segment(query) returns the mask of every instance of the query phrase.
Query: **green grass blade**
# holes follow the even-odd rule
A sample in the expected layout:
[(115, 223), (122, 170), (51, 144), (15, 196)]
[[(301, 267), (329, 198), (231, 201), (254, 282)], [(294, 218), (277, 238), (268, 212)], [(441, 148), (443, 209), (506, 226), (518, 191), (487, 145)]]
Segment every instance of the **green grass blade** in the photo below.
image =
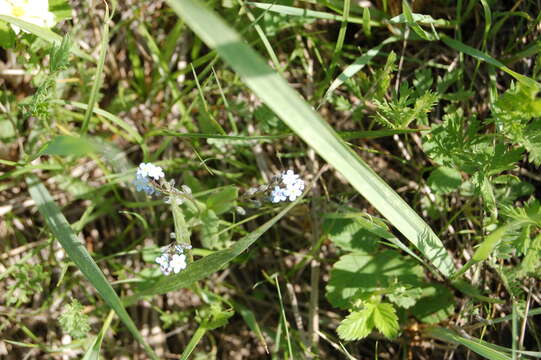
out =
[(495, 349), (493, 345), (476, 338), (468, 338), (461, 336), (455, 332), (447, 329), (437, 327), (428, 329), (425, 334), (448, 342), (465, 346), (474, 352), (490, 360), (511, 360), (511, 357), (502, 352)]
[(335, 44), (335, 47), (328, 72), (324, 81), (325, 84), (329, 82), (334, 73), (338, 61), (342, 52), (342, 48), (344, 43), (348, 23), (347, 21), (349, 17), (350, 9), (350, 0), (344, 0), (343, 11), (343, 20), (342, 20), (337, 40)]
[[(46, 41), (50, 43), (55, 43), (60, 44), (62, 41), (62, 36), (55, 33), (51, 30), (19, 19), (17, 18), (5, 15), (0, 15), (0, 19), (14, 25), (16, 25), (22, 29), (27, 31)], [(95, 60), (89, 55), (80, 50), (73, 42), (70, 51), (77, 56), (91, 62), (95, 62)]]
[(100, 52), (97, 64), (94, 82), (92, 86), (87, 107), (81, 128), (81, 133), (84, 134), (87, 132), (91, 116), (92, 116), (93, 108), (97, 100), (102, 83), (103, 77), (103, 72), (105, 60), (109, 39), (109, 8), (105, 2), (106, 8), (104, 22), (102, 29), (102, 36), (100, 44)]
[(152, 359), (159, 359), (150, 347), (145, 341), (123, 306), (118, 296), (84, 246), (77, 237), (64, 216), (45, 187), (37, 177), (30, 175), (26, 179), (29, 189), (29, 193), (36, 204), (40, 213), (45, 220), (49, 228), (60, 243), (71, 259), (81, 271), (85, 277), (95, 288), (104, 300), (116, 313), (136, 339), (145, 349), (145, 350)]
[(188, 287), (197, 281), (205, 278), (224, 267), (228, 263), (243, 252), (250, 246), (265, 232), (279, 220), (293, 207), (301, 200), (299, 199), (283, 209), (280, 213), (248, 235), (237, 241), (234, 245), (227, 249), (219, 251), (198, 260), (188, 265), (186, 269), (175, 275), (164, 277), (152, 286), (139, 292), (135, 295), (127, 298), (123, 301), (127, 305), (132, 304), (144, 296), (162, 294), (179, 289)]
[(416, 212), (363, 161), (348, 147), (343, 142), (337, 133), (282, 78), (267, 65), (263, 58), (244, 42), (239, 35), (226, 24), (219, 17), (195, 0), (168, 0), (169, 4), (175, 11), (209, 47), (216, 49), (219, 55), (239, 74), (245, 83), (265, 103), (296, 133), (321, 156), (332, 165), (382, 214), (407, 238), (411, 241), (432, 264), (447, 278), (454, 272), (454, 265), (449, 255), (438, 237)]
[(109, 327), (114, 315), (114, 311), (110, 311), (99, 333), (94, 340), (82, 359), (83, 360), (100, 360), (99, 354), (101, 349), (101, 345), (104, 337)]
[(200, 325), (186, 346), (180, 358), (180, 360), (188, 360), (193, 351), (201, 340), (205, 334), (207, 330), (204, 326)]
[[(338, 21), (346, 21), (352, 23), (361, 24), (365, 23), (363, 19), (359, 17), (347, 17), (347, 19), (342, 16), (325, 12), (317, 11), (306, 9), (282, 5), (273, 4), (269, 3), (253, 2), (247, 2), (247, 4), (267, 11), (274, 12), (279, 14), (286, 15), (311, 18), (324, 19)], [(381, 26), (381, 24), (372, 20), (370, 23), (371, 26)]]
[[(133, 141), (141, 145), (144, 141), (142, 137), (138, 132), (136, 128), (120, 118), (104, 110), (95, 106), (92, 108), (92, 112), (97, 115), (102, 116), (106, 119), (110, 121), (121, 128), (126, 131)], [(74, 101), (58, 100), (53, 100), (50, 102), (62, 105), (70, 105), (76, 108), (87, 111), (87, 109), (90, 107), (86, 104)]]
[(461, 42), (451, 38), (441, 33), (440, 35), (441, 40), (448, 46), (458, 51), (493, 65), (512, 76), (518, 81), (530, 87), (537, 88), (541, 88), (541, 84), (533, 79), (518, 73), (510, 69), (501, 62), (479, 50), (466, 45)]
[(382, 42), (381, 44), (369, 50), (364, 54), (355, 59), (355, 61), (344, 69), (342, 73), (333, 81), (327, 90), (325, 94), (324, 99), (328, 99), (336, 89), (342, 85), (346, 81), (352, 77), (366, 66), (380, 51), (382, 47), (390, 43), (398, 41), (400, 39), (393, 37), (391, 37)]

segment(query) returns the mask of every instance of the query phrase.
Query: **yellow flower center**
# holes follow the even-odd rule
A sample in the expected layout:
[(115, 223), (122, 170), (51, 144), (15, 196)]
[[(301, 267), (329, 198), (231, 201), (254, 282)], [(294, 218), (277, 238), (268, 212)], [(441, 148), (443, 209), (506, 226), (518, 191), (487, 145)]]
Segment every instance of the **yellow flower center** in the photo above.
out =
[(24, 8), (20, 6), (14, 6), (12, 9), (12, 15), (15, 17), (23, 17), (26, 12)]

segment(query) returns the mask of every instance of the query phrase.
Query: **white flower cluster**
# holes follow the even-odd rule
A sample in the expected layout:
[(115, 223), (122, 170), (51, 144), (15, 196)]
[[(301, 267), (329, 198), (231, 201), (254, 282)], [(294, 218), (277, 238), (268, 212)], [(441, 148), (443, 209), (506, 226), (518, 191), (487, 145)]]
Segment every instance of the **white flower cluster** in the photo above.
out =
[[(43, 27), (51, 28), (55, 23), (55, 15), (49, 11), (49, 5), (48, 0), (0, 0), (0, 15), (6, 15)], [(20, 29), (17, 25), (11, 25), (15, 33), (19, 33)], [(22, 30), (26, 32), (28, 31)]]
[(151, 179), (158, 181), (165, 176), (162, 168), (151, 163), (141, 163), (138, 168), (136, 173), (136, 177), (133, 182), (134, 186), (135, 186), (137, 191), (144, 191), (146, 194), (150, 195), (154, 194), (157, 190), (150, 184)]
[(279, 178), (279, 185), (275, 186), (271, 193), (270, 199), (272, 203), (277, 203), (288, 200), (293, 201), (297, 199), (301, 195), (303, 190), (304, 190), (305, 184), (303, 180), (298, 177), (300, 176), (296, 174), (291, 170), (286, 171), (281, 174)]
[(160, 265), (160, 269), (164, 275), (168, 275), (172, 273), (176, 274), (183, 270), (187, 267), (186, 256), (184, 253), (184, 251), (191, 248), (191, 246), (186, 244), (178, 244), (173, 246), (169, 246), (162, 254), (155, 259), (155, 262)]

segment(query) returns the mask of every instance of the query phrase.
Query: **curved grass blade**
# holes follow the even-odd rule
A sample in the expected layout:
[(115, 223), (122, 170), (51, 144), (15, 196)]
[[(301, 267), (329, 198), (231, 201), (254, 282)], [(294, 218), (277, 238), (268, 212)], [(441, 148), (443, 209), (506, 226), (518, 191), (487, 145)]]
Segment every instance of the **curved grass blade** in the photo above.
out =
[[(50, 43), (55, 43), (60, 44), (62, 41), (62, 37), (51, 30), (47, 28), (41, 27), (31, 23), (21, 20), (17, 18), (5, 15), (0, 15), (0, 19), (14, 25), (16, 25), (22, 29), (27, 31), (46, 41)], [(74, 54), (79, 57), (91, 62), (96, 62), (93, 58), (78, 48), (76, 44), (72, 43), (70, 50)]]
[(128, 314), (122, 304), (118, 296), (84, 246), (76, 236), (65, 218), (47, 190), (37, 177), (30, 175), (26, 179), (31, 197), (36, 203), (38, 210), (45, 220), (49, 228), (60, 243), (71, 259), (77, 266), (86, 278), (95, 288), (100, 295), (104, 300), (116, 313), (136, 339), (144, 348), (150, 358), (158, 360), (158, 358), (139, 332), (133, 321)]
[(324, 100), (329, 99), (333, 91), (339, 87), (346, 81), (352, 77), (366, 66), (380, 51), (382, 47), (390, 43), (395, 42), (400, 39), (396, 37), (390, 37), (384, 41), (379, 45), (369, 50), (364, 54), (356, 58), (354, 62), (345, 68), (341, 74), (333, 81), (327, 90), (324, 96)]
[(110, 311), (99, 333), (94, 340), (82, 359), (83, 360), (99, 360), (99, 355), (101, 347), (102, 342), (106, 332), (108, 329), (112, 320), (114, 313), (113, 311)]
[(83, 123), (81, 127), (81, 133), (84, 134), (87, 132), (91, 116), (92, 116), (93, 108), (97, 100), (102, 83), (103, 77), (104, 76), (103, 72), (105, 60), (109, 39), (109, 25), (108, 23), (110, 19), (109, 14), (109, 7), (105, 1), (105, 10), (104, 23), (101, 31), (102, 36), (100, 44), (100, 51), (95, 74), (95, 78), (92, 86), (86, 111), (84, 116)]
[(168, 0), (167, 2), (173, 9), (208, 46), (215, 49), (218, 53), (241, 77), (246, 85), (265, 103), (296, 133), (323, 158), (337, 169), (352, 185), (356, 189), (407, 238), (418, 248), (421, 252), (444, 276), (449, 277), (454, 271), (454, 264), (439, 238), (414, 210), (363, 161), (343, 141), (339, 136), (288, 84), (285, 80), (268, 66), (263, 58), (244, 42), (240, 36), (226, 24), (222, 19), (195, 0)]
[[(273, 12), (284, 15), (288, 15), (300, 17), (323, 19), (332, 20), (339, 22), (345, 21), (350, 23), (363, 24), (365, 19), (357, 17), (345, 17), (338, 15), (330, 13), (288, 6), (269, 3), (253, 2), (247, 2), (248, 5), (267, 11)], [(381, 26), (382, 24), (380, 22), (372, 21), (370, 23), (371, 26)]]
[(527, 86), (534, 88), (541, 88), (541, 84), (533, 79), (518, 73), (512, 70), (499, 61), (479, 50), (466, 45), (461, 42), (451, 38), (444, 34), (440, 34), (441, 40), (448, 46), (460, 52), (462, 52), (479, 60), (481, 60), (495, 66), (496, 67), (514, 77), (518, 81), (522, 83)]
[[(127, 132), (132, 139), (134, 141), (139, 144), (143, 144), (144, 140), (136, 128), (120, 118), (103, 109), (94, 106), (91, 111), (97, 115), (102, 116)], [(51, 100), (52, 103), (63, 105), (70, 105), (77, 108), (87, 111), (88, 105), (83, 103), (67, 100)]]
[(466, 338), (451, 330), (437, 327), (433, 327), (425, 331), (426, 334), (432, 337), (448, 342), (465, 346), (474, 352), (490, 360), (511, 360), (512, 358), (502, 351), (505, 349), (507, 353), (512, 350), (497, 346), (476, 338)]

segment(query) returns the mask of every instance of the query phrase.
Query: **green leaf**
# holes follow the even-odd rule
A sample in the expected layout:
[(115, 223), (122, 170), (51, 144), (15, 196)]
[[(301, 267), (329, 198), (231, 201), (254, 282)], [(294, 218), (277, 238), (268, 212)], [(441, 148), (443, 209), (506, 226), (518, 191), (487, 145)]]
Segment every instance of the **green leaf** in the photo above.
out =
[(45, 148), (38, 154), (45, 155), (76, 156), (76, 157), (85, 156), (91, 153), (96, 152), (97, 149), (94, 143), (86, 138), (82, 137), (66, 136), (58, 136), (46, 144)]
[(422, 290), (417, 287), (411, 288), (407, 288), (403, 286), (398, 286), (386, 295), (389, 300), (398, 306), (407, 309), (413, 306), (417, 301), (423, 294)]
[[(137, 129), (132, 125), (118, 117), (102, 109), (98, 108), (95, 105), (92, 109), (92, 112), (97, 115), (102, 116), (116, 125), (120, 127), (128, 133), (132, 139), (139, 144), (144, 143), (142, 136), (139, 134)], [(88, 110), (88, 105), (74, 101), (54, 100), (51, 102), (63, 105), (68, 105), (84, 110)]]
[(122, 305), (118, 296), (84, 246), (74, 233), (66, 219), (43, 184), (36, 177), (31, 175), (26, 180), (29, 190), (30, 195), (37, 205), (38, 210), (45, 220), (49, 228), (71, 259), (77, 266), (88, 281), (92, 284), (103, 299), (115, 312), (136, 339), (144, 348), (151, 359), (159, 359), (139, 332), (133, 321)]
[[(333, 217), (326, 217), (323, 223), (323, 231), (333, 243), (344, 250), (353, 251), (358, 250), (368, 252), (376, 251), (377, 248), (379, 237), (365, 228), (357, 219)], [(335, 215), (340, 216), (340, 214)]]
[(64, 306), (63, 310), (59, 318), (59, 323), (63, 331), (68, 334), (75, 338), (82, 338), (87, 336), (90, 329), (89, 321), (87, 315), (83, 313), (84, 308), (77, 299), (72, 299), (71, 303)]
[(16, 36), (14, 32), (7, 22), (4, 21), (0, 21), (0, 47), (7, 49), (14, 47), (15, 45)]
[(417, 23), (414, 17), (408, 2), (404, 0), (402, 3), (403, 14), (407, 24), (411, 27), (416, 34), (423, 39), (429, 41), (438, 39), (437, 33), (432, 34), (428, 33), (421, 28)]
[(215, 249), (219, 248), (219, 238), (218, 234), (219, 228), (219, 219), (213, 210), (208, 210), (203, 211), (200, 218), (202, 222), (201, 229), (201, 242), (204, 248), (211, 249)]
[(362, 55), (356, 58), (354, 62), (345, 68), (341, 74), (333, 81), (327, 90), (323, 99), (327, 100), (331, 98), (332, 93), (346, 81), (351, 78), (357, 73), (365, 67), (375, 56), (379, 54), (380, 50), (386, 45), (390, 43), (395, 42), (399, 40), (399, 38), (392, 37), (385, 40), (379, 45), (367, 51)]
[(215, 193), (211, 194), (206, 202), (207, 208), (213, 211), (217, 215), (223, 214), (231, 209), (235, 205), (235, 201), (238, 196), (238, 188), (234, 186), (228, 186)]
[(418, 286), (421, 282), (423, 275), (423, 268), (414, 260), (404, 256), (397, 252), (392, 250), (386, 250), (376, 254), (352, 253), (341, 257), (339, 261), (335, 263), (331, 271), (331, 277), (326, 287), (326, 294), (327, 298), (332, 305), (344, 309), (349, 308), (359, 291), (366, 292), (370, 292), (387, 287), (397, 281), (401, 284), (407, 284), (413, 286)]
[(374, 308), (372, 304), (368, 304), (368, 306), (359, 311), (354, 311), (343, 320), (341, 322), (337, 329), (337, 332), (340, 338), (347, 341), (358, 340), (364, 338), (370, 334), (374, 326), (373, 312)]
[(437, 323), (447, 319), (454, 314), (455, 300), (450, 290), (445, 286), (438, 284), (427, 284), (420, 287), (422, 294), (413, 307), (409, 309), (414, 316), (421, 321), (427, 323)]
[(395, 309), (391, 304), (385, 303), (379, 303), (375, 305), (373, 311), (373, 319), (375, 327), (384, 335), (389, 338), (393, 338), (397, 335), (399, 330), (398, 317)]
[(430, 187), (435, 193), (442, 194), (447, 194), (452, 192), (458, 189), (462, 182), (462, 178), (460, 172), (452, 168), (446, 167), (437, 167), (430, 175), (427, 182)]
[(59, 22), (63, 20), (70, 19), (72, 18), (72, 10), (67, 0), (49, 0), (49, 11), (53, 13), (55, 16), (55, 22)]
[(210, 48), (216, 49), (217, 53), (237, 72), (245, 84), (300, 137), (338, 171), (420, 251), (444, 276), (449, 277), (454, 271), (454, 265), (442, 242), (418, 214), (390, 187), (351, 149), (347, 146), (326, 121), (321, 118), (283, 78), (269, 67), (264, 59), (242, 40), (242, 38), (219, 17), (196, 0), (168, 0), (167, 2), (173, 9)]
[(322, 19), (333, 20), (339, 22), (345, 21), (353, 23), (362, 24), (364, 23), (364, 19), (357, 17), (353, 17), (349, 16), (345, 18), (339, 15), (329, 13), (307, 9), (275, 4), (270, 3), (252, 2), (246, 2), (250, 5), (270, 12), (275, 12), (280, 14), (287, 15), (302, 17), (317, 18)]
[(201, 324), (204, 328), (208, 330), (212, 330), (227, 325), (228, 321), (235, 313), (233, 309), (229, 309), (223, 310), (218, 303), (213, 303), (211, 306), (207, 315), (201, 322)]

